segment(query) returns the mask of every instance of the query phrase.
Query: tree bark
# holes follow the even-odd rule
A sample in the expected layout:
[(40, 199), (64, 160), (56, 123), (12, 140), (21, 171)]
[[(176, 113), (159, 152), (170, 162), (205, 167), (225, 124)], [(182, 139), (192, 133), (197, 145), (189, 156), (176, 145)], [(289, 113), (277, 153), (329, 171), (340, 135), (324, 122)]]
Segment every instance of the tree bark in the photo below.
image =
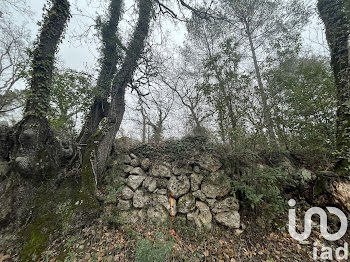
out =
[(36, 47), (33, 53), (31, 78), (29, 92), (26, 102), (24, 117), (15, 127), (13, 137), (13, 143), (11, 146), (10, 158), (14, 159), (19, 172), (23, 175), (33, 177), (38, 174), (49, 176), (49, 170), (58, 167), (63, 156), (62, 152), (59, 152), (61, 148), (57, 145), (58, 141), (55, 138), (50, 128), (46, 115), (49, 108), (51, 83), (56, 51), (67, 22), (70, 17), (69, 8), (69, 2), (66, 0), (52, 0), (52, 6), (44, 18), (43, 24)]
[(341, 0), (335, 0), (331, 1), (327, 0), (318, 0), (318, 6), (319, 14), (325, 25), (326, 31), (326, 35), (331, 54), (331, 64), (335, 79), (337, 91), (337, 127), (336, 134), (337, 156), (337, 162), (335, 168), (336, 173), (341, 176), (348, 176), (350, 172), (350, 73), (349, 58), (350, 50), (349, 46), (350, 20), (347, 16), (345, 10), (345, 1)]
[(103, 46), (102, 50), (101, 69), (97, 82), (96, 88), (97, 92), (94, 102), (87, 117), (81, 132), (77, 140), (80, 144), (84, 144), (97, 130), (100, 122), (103, 118), (107, 116), (109, 106), (107, 99), (110, 94), (111, 85), (117, 69), (117, 65), (120, 58), (118, 54), (118, 41), (117, 32), (121, 14), (121, 8), (122, 0), (112, 0), (110, 6), (109, 21), (105, 24), (103, 24), (101, 29)]
[(104, 170), (107, 159), (110, 154), (113, 143), (122, 121), (125, 110), (125, 93), (127, 85), (132, 81), (132, 77), (137, 67), (137, 63), (144, 48), (145, 40), (148, 34), (151, 18), (153, 0), (140, 0), (139, 5), (139, 16), (136, 28), (133, 34), (132, 40), (129, 44), (122, 66), (115, 77), (112, 86), (112, 98), (110, 107), (106, 121), (106, 125), (102, 128), (100, 136), (98, 139), (98, 144), (95, 151), (95, 171), (98, 177)]

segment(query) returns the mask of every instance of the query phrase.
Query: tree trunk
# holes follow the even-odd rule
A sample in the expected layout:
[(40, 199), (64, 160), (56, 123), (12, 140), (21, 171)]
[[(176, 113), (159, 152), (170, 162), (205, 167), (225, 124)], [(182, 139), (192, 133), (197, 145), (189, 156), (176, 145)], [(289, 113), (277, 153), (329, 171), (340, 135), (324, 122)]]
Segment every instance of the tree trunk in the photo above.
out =
[(260, 96), (262, 104), (263, 114), (263, 119), (267, 129), (270, 142), (270, 146), (274, 149), (278, 149), (276, 135), (274, 130), (273, 123), (269, 106), (268, 107), (267, 96), (265, 92), (261, 74), (257, 59), (256, 52), (253, 41), (252, 36), (248, 22), (245, 22), (246, 31), (249, 42), (250, 47), (254, 64), (254, 68), (257, 76), (258, 86), (257, 91)]
[(120, 69), (114, 79), (112, 86), (112, 99), (105, 127), (102, 127), (101, 133), (99, 135), (98, 140), (98, 144), (95, 150), (95, 171), (98, 177), (104, 170), (107, 159), (110, 154), (113, 143), (122, 121), (125, 109), (125, 93), (127, 85), (132, 81), (132, 77), (137, 67), (137, 62), (140, 57), (144, 47), (146, 37), (148, 35), (151, 17), (152, 5), (152, 0), (140, 0), (139, 5), (139, 16), (136, 28), (131, 41), (128, 47), (124, 61)]
[(118, 54), (118, 39), (117, 34), (118, 26), (121, 14), (121, 6), (122, 0), (112, 0), (110, 6), (109, 21), (101, 26), (102, 38), (103, 46), (102, 51), (101, 70), (97, 82), (96, 91), (97, 89), (97, 94), (77, 141), (81, 144), (87, 143), (87, 140), (97, 131), (100, 121), (106, 116), (109, 109), (109, 105), (107, 99), (110, 94), (111, 85), (117, 69), (117, 65), (120, 58)]
[(24, 114), (24, 118), (16, 125), (13, 136), (13, 142), (10, 154), (10, 158), (15, 160), (17, 169), (22, 175), (33, 178), (37, 175), (48, 177), (54, 174), (50, 171), (59, 166), (63, 155), (53, 134), (50, 128), (46, 115), (49, 108), (51, 83), (56, 51), (67, 22), (70, 16), (69, 9), (69, 2), (66, 0), (53, 0), (51, 8), (45, 16), (37, 44), (33, 53), (31, 78), (29, 92), (26, 102)]
[(346, 15), (345, 8), (345, 1), (339, 0), (335, 0), (331, 1), (327, 0), (318, 0), (318, 8), (321, 18), (325, 24), (327, 40), (331, 51), (331, 64), (335, 79), (337, 90), (337, 129), (336, 134), (337, 156), (337, 162), (335, 168), (336, 173), (341, 176), (348, 176), (350, 172), (350, 75), (349, 58), (350, 50), (349, 46), (350, 20)]

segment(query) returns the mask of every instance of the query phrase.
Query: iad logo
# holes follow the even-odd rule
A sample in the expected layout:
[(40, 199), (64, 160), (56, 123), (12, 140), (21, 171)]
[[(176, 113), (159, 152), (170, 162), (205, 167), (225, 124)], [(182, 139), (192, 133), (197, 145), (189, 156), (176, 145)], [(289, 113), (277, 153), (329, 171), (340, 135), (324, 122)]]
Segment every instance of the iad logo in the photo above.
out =
[[(338, 232), (332, 234), (328, 232), (327, 220), (327, 216), (326, 212), (322, 209), (318, 207), (313, 207), (306, 212), (304, 220), (304, 233), (296, 233), (296, 212), (294, 208), (289, 210), (289, 227), (288, 227), (290, 235), (297, 241), (301, 241), (305, 240), (310, 236), (312, 228), (312, 216), (317, 214), (320, 218), (320, 231), (322, 235), (326, 240), (330, 241), (334, 241), (339, 240), (344, 236), (347, 231), (348, 223), (347, 218), (343, 212), (339, 209), (334, 207), (325, 207), (331, 214), (337, 215), (339, 219), (341, 224), (340, 228)], [(337, 248), (335, 253), (336, 259), (348, 259), (348, 245), (349, 244), (345, 243), (344, 247)], [(331, 247), (322, 247), (320, 259), (333, 259), (333, 253)], [(313, 252), (313, 258), (316, 260), (318, 256), (317, 244), (315, 242)], [(296, 207), (296, 201), (292, 198), (288, 203), (290, 207)], [(344, 254), (342, 257), (339, 252), (343, 252)]]

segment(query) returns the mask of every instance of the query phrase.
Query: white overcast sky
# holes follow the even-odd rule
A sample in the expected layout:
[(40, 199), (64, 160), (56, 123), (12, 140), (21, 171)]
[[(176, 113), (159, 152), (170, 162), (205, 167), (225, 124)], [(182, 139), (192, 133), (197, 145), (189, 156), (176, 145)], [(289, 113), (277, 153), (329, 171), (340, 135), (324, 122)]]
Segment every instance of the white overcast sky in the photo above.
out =
[[(89, 41), (80, 41), (74, 36), (86, 30), (93, 25), (97, 13), (103, 14), (103, 9), (99, 6), (109, 1), (105, 0), (100, 1), (94, 0), (70, 0), (71, 4), (71, 12), (73, 16), (69, 23), (65, 39), (59, 48), (58, 59), (60, 65), (69, 68), (77, 70), (87, 70), (91, 72), (97, 73), (96, 62), (99, 55), (97, 49), (100, 42), (90, 34)], [(304, 30), (303, 36), (304, 50), (312, 50), (312, 53), (328, 56), (328, 52), (322, 25), (315, 11), (310, 23)], [(16, 23), (24, 23), (30, 32), (34, 41), (39, 29), (38, 22), (42, 21), (43, 7), (47, 1), (45, 0), (27, 0), (28, 5), (34, 14), (30, 17), (14, 16)], [(167, 31), (167, 35), (171, 39), (167, 43), (172, 43), (172, 47), (167, 47), (172, 51), (176, 50), (172, 48), (181, 45), (185, 38), (186, 33), (185, 26), (179, 22), (176, 26), (168, 20), (161, 20), (166, 23), (161, 30)], [(130, 34), (132, 20), (129, 15), (132, 11), (130, 7), (135, 0), (126, 0), (125, 11), (130, 12), (124, 15), (121, 35)], [(316, 0), (304, 0), (316, 10)], [(22, 83), (20, 88), (24, 88), (24, 83)], [(83, 11), (78, 12), (77, 7)], [(21, 118), (19, 113), (16, 118)], [(87, 17), (80, 15), (85, 14)]]
[[(96, 2), (100, 3), (102, 1), (82, 0), (71, 0), (73, 17), (68, 25), (68, 32), (64, 42), (60, 46), (59, 59), (63, 61), (65, 66), (70, 68), (84, 70), (87, 65), (90, 68), (94, 66), (98, 55), (97, 48), (98, 44), (91, 42), (81, 42), (72, 36), (78, 32), (82, 32), (82, 30), (87, 30), (88, 26), (93, 24), (92, 19), (82, 17), (76, 9), (77, 6), (86, 12), (90, 17), (95, 17), (98, 5)], [(305, 29), (303, 35), (305, 46), (309, 46), (314, 52), (319, 54), (328, 55), (324, 34), (322, 30), (322, 25), (316, 15), (312, 18), (312, 22)], [(33, 19), (26, 19), (27, 26), (31, 31), (34, 38), (38, 30), (37, 22), (40, 21), (43, 13), (42, 9), (47, 0), (28, 0), (29, 5), (34, 14)], [(169, 22), (166, 28), (170, 31), (170, 36), (176, 45), (181, 45), (185, 34), (184, 26), (178, 25), (175, 29)], [(305, 0), (316, 8), (316, 0)], [(133, 2), (129, 0), (128, 2)]]

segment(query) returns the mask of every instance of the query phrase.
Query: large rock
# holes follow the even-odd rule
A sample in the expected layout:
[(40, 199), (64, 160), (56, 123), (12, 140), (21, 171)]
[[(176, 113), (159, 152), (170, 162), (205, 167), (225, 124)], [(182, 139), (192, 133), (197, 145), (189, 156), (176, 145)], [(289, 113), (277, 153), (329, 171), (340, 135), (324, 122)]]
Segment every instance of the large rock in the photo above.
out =
[(201, 168), (209, 171), (214, 172), (220, 169), (222, 165), (222, 163), (215, 157), (211, 155), (205, 154), (207, 155), (202, 155), (199, 160), (198, 163)]
[(154, 194), (156, 193), (152, 194), (152, 201), (153, 206), (157, 206), (160, 205), (162, 206), (168, 211), (169, 215), (174, 215), (174, 217), (177, 213), (177, 203), (175, 199), (173, 202), (173, 206), (171, 209), (170, 200), (168, 197), (168, 196), (161, 194)]
[(148, 205), (150, 204), (150, 197), (142, 190), (137, 190), (134, 195), (133, 198), (133, 206), (136, 208), (143, 208)]
[(231, 190), (230, 178), (225, 175), (225, 174), (217, 172), (213, 173), (212, 173), (207, 177), (204, 180), (201, 187), (201, 191), (209, 198), (213, 198), (222, 197), (226, 196)]
[(146, 176), (145, 172), (139, 167), (135, 167), (137, 168), (133, 168), (130, 173), (132, 175)]
[(133, 198), (134, 194), (134, 192), (128, 187), (124, 187), (121, 193), (121, 198), (125, 200), (129, 200)]
[(173, 176), (171, 177), (168, 183), (168, 188), (172, 196), (177, 199), (178, 198), (183, 195), (184, 195), (189, 192), (190, 188), (190, 182), (186, 175), (182, 175), (178, 177)]
[(122, 211), (125, 211), (130, 209), (131, 208), (131, 204), (130, 201), (126, 200), (119, 200), (117, 206), (118, 209)]
[(192, 191), (196, 191), (199, 190), (199, 189), (204, 177), (203, 176), (203, 175), (195, 173), (194, 173), (190, 175), (191, 183), (191, 189)]
[(198, 218), (201, 224), (201, 226), (205, 228), (206, 229), (211, 229), (212, 225), (212, 215), (210, 211), (210, 208), (203, 202), (197, 201), (196, 204), (197, 209), (198, 207), (199, 213)]
[(179, 213), (183, 213), (185, 214), (190, 212), (194, 210), (196, 206), (195, 197), (191, 194), (189, 193), (179, 198), (177, 205), (178, 211)]
[(225, 212), (219, 213), (215, 215), (215, 219), (218, 223), (228, 227), (231, 228), (238, 229), (240, 226), (240, 216), (238, 212), (236, 211), (231, 211), (229, 212)]
[(154, 164), (152, 167), (151, 171), (151, 175), (157, 177), (166, 177), (170, 178), (172, 174), (170, 168), (164, 164)]
[(147, 189), (150, 193), (154, 192), (157, 187), (157, 180), (155, 178), (151, 177), (147, 177), (143, 182), (143, 187)]
[(131, 187), (134, 191), (135, 190), (141, 185), (144, 180), (145, 180), (146, 176), (132, 175), (130, 175), (127, 180), (127, 185)]
[(221, 201), (216, 201), (214, 205), (213, 206), (212, 210), (214, 213), (218, 213), (230, 211), (238, 211), (239, 209), (239, 202), (236, 198), (232, 197), (229, 197)]
[(168, 212), (162, 205), (158, 205), (154, 207), (150, 207), (147, 211), (147, 216), (149, 220), (150, 221), (156, 224), (161, 224), (166, 222), (168, 218), (169, 217)]

